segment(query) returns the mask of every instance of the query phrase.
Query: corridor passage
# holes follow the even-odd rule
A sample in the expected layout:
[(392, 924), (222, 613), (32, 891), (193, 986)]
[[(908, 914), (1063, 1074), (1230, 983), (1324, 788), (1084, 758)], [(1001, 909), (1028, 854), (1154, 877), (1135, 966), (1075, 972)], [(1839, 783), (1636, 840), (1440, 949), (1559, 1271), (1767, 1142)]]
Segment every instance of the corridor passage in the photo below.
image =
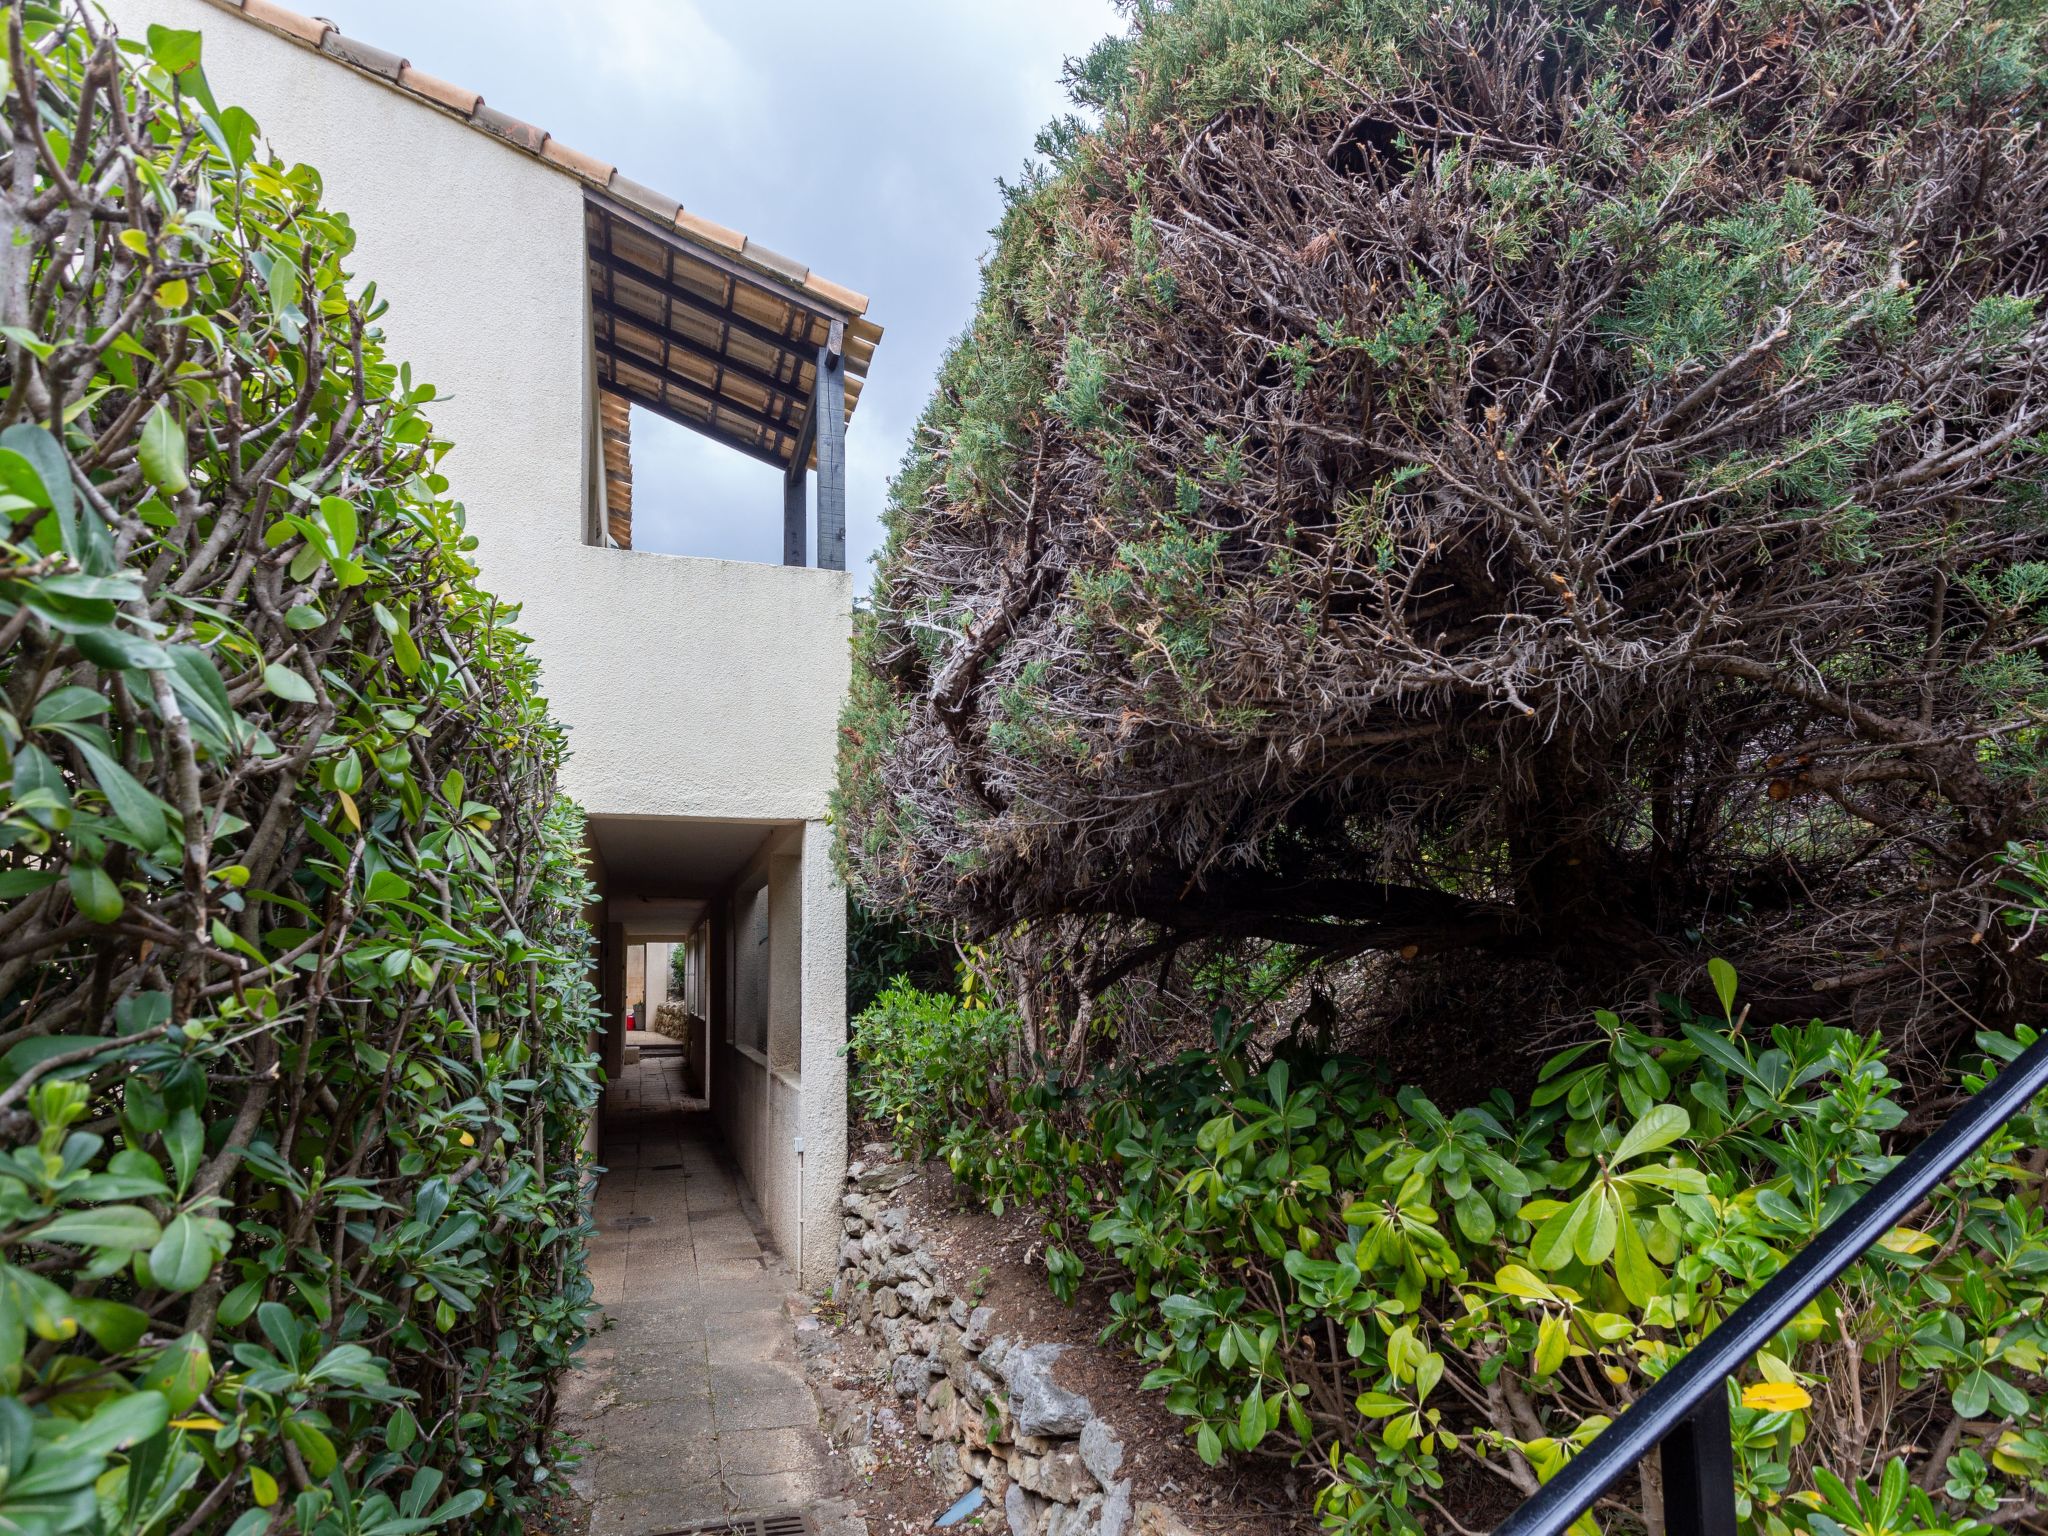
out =
[(794, 1281), (777, 1256), (766, 1249), (704, 1102), (685, 1098), (681, 1056), (648, 1052), (624, 1070), (607, 1094), (591, 1273), (605, 1318), (562, 1390), (558, 1424), (588, 1447), (571, 1487), (591, 1505), (590, 1536), (655, 1536), (697, 1528), (721, 1529), (733, 1515), (799, 1510), (815, 1536), (857, 1536), (864, 1528), (836, 1499), (841, 1481), (796, 1354), (792, 1301)]

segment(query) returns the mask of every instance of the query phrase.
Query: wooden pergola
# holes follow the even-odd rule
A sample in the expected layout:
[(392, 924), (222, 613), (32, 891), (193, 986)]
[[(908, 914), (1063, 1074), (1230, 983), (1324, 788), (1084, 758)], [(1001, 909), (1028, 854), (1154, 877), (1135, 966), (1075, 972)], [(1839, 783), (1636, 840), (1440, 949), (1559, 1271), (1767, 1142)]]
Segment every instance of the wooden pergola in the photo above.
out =
[[(817, 472), (818, 566), (845, 569), (845, 433), (882, 330), (799, 287), (800, 270), (785, 281), (721, 252), (603, 193), (589, 191), (585, 200), (592, 328), (599, 387), (611, 395), (702, 433), (784, 472), (784, 564), (807, 565), (808, 474)], [(629, 483), (623, 433), (604, 432), (608, 478)], [(613, 538), (630, 546), (630, 497), (621, 527), (615, 514)]]

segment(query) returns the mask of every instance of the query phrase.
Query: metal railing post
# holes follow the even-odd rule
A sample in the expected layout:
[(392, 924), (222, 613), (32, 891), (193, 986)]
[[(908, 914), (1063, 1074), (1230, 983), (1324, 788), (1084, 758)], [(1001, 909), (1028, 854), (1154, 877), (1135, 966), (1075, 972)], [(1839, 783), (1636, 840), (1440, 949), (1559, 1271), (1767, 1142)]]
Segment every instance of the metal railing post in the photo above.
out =
[(1738, 1536), (1733, 1446), (1726, 1390), (1724, 1386), (1708, 1393), (1690, 1415), (1679, 1422), (1660, 1443), (1665, 1536)]

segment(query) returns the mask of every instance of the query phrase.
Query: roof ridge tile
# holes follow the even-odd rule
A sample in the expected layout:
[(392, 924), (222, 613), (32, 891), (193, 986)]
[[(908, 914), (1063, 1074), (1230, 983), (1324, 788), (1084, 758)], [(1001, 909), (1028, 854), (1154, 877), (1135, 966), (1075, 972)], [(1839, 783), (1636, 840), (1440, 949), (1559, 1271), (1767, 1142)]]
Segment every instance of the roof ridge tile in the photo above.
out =
[(672, 223), (682, 210), (680, 201), (616, 172), (609, 183), (610, 194), (629, 205), (666, 223)]
[(224, 0), (251, 20), (319, 48), (328, 31), (334, 30), (332, 23), (302, 14), (270, 0)]
[(800, 287), (804, 284), (809, 275), (809, 269), (807, 265), (764, 246), (749, 236), (744, 242), (744, 255), (750, 261)]
[(473, 118), (483, 106), (483, 98), (480, 93), (444, 80), (407, 63), (398, 78), (398, 83), (402, 88), (424, 96), (465, 118)]
[(675, 228), (688, 237), (718, 248), (736, 256), (743, 254), (746, 244), (746, 236), (741, 232), (695, 214), (679, 207), (674, 217)]
[(330, 22), (328, 31), (319, 45), (322, 52), (394, 83), (401, 83), (409, 61), (401, 55), (346, 36)]
[(488, 105), (480, 97), (469, 119), (472, 124), (535, 156), (539, 155), (550, 136), (546, 130)]
[(602, 188), (609, 186), (616, 173), (616, 168), (612, 163), (574, 148), (551, 136), (541, 147), (540, 158)]

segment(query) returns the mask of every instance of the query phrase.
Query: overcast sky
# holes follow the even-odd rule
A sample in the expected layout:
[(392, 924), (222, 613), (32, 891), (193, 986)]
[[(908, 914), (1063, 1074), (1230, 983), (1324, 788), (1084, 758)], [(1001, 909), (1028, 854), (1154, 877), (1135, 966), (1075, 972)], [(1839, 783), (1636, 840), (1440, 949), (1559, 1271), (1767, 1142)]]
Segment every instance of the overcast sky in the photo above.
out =
[[(1040, 125), (1069, 106), (1058, 83), (1062, 62), (1121, 25), (1110, 0), (575, 0), (297, 0), (353, 36), (403, 54), (421, 69), (480, 91), (492, 105), (536, 123), (575, 147), (612, 160), (627, 174), (871, 297), (870, 314), (886, 331), (849, 433), (849, 566), (864, 591), (884, 494), (947, 343), (969, 318), (989, 233), (1001, 210), (996, 177), (1015, 179)], [(776, 471), (635, 410), (635, 547), (656, 551), (779, 561), (781, 492)]]

